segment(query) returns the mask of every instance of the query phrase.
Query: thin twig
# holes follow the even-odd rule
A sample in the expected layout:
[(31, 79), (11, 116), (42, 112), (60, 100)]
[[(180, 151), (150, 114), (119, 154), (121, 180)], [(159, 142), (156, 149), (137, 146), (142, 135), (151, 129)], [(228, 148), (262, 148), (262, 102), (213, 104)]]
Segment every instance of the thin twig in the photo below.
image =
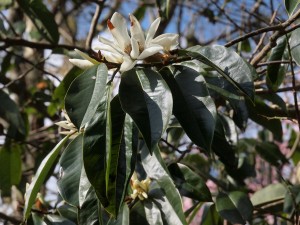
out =
[(97, 6), (95, 12), (95, 13), (92, 19), (89, 32), (87, 37), (86, 42), (85, 48), (87, 49), (91, 49), (91, 46), (92, 40), (94, 36), (96, 29), (97, 24), (103, 9), (103, 6), (105, 2), (105, 0), (103, 0), (98, 2), (97, 1)]
[(0, 218), (5, 221), (7, 222), (7, 221), (13, 224), (18, 224), (22, 223), (22, 221), (15, 218), (7, 215), (1, 212), (0, 213)]
[(18, 37), (19, 36), (20, 36), (16, 31), (14, 28), (14, 27), (11, 23), (2, 12), (1, 10), (0, 13), (0, 14), (2, 18), (6, 21), (9, 26), (9, 27), (12, 31), (14, 35)]

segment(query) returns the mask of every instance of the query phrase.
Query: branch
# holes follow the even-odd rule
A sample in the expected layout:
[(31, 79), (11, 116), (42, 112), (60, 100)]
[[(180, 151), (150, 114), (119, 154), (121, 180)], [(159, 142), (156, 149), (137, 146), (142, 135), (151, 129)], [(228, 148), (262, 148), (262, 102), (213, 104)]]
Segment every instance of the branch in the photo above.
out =
[(97, 24), (103, 9), (103, 6), (105, 2), (105, 0), (99, 0), (101, 1), (97, 2), (97, 5), (95, 13), (92, 19), (90, 29), (87, 37), (86, 42), (85, 48), (87, 49), (91, 49), (91, 46), (92, 40), (94, 36), (96, 29)]
[(3, 42), (4, 44), (5, 45), (1, 47), (19, 46), (32, 48), (39, 49), (50, 49), (52, 50), (56, 48), (63, 48), (69, 50), (73, 50), (76, 48), (82, 51), (84, 51), (84, 49), (77, 46), (72, 45), (58, 44), (41, 43), (37, 42), (33, 42), (18, 38), (15, 39), (11, 38), (4, 38), (0, 37), (0, 43)]
[(276, 46), (276, 42), (278, 38), (286, 34), (287, 32), (284, 30), (300, 17), (300, 8), (295, 14), (286, 21), (280, 25), (282, 28), (278, 30), (270, 37), (269, 42), (253, 59), (251, 62), (252, 65), (255, 66), (265, 57), (272, 48)]
[(13, 224), (21, 224), (22, 222), (22, 221), (15, 218), (7, 215), (1, 212), (0, 213), (0, 218), (4, 220), (5, 221), (7, 221)]

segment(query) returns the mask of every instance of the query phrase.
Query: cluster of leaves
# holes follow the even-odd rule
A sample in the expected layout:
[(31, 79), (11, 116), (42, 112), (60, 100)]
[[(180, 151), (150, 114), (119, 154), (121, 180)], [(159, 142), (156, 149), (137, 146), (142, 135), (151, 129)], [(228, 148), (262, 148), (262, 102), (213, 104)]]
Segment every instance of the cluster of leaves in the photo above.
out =
[[(56, 88), (52, 88), (52, 81), (40, 79), (30, 90), (19, 89), (22, 85), (21, 78), (11, 83), (5, 74), (12, 69), (13, 59), (16, 65), (18, 56), (7, 53), (1, 64), (0, 82), (4, 85), (0, 90), (0, 100), (1, 134), (5, 135), (5, 142), (0, 150), (0, 187), (2, 196), (9, 196), (13, 184), (26, 194), (23, 209), (23, 222), (29, 224), (189, 224), (198, 212), (202, 211), (201, 224), (222, 224), (225, 219), (233, 224), (264, 224), (266, 215), (274, 215), (284, 221), (293, 223), (297, 220), (300, 188), (281, 177), (279, 183), (263, 185), (263, 189), (253, 192), (248, 181), (257, 177), (256, 162), (258, 158), (266, 165), (279, 176), (284, 165), (299, 163), (299, 135), (292, 132), (289, 145), (295, 150), (289, 158), (280, 151), (279, 144), (283, 140), (282, 118), (297, 119), (297, 110), (288, 108), (280, 95), (276, 94), (286, 78), (287, 72), (295, 70), (293, 60), (300, 66), (299, 28), (277, 39), (277, 44), (268, 56), (270, 62), (291, 60), (291, 65), (286, 63), (268, 64), (265, 76), (261, 76), (242, 56), (233, 50), (220, 45), (202, 46), (198, 45), (176, 51), (171, 59), (165, 63), (143, 64), (121, 74), (119, 88), (115, 89), (116, 78), (112, 79), (106, 65), (102, 63), (84, 71), (73, 67)], [(57, 110), (64, 108), (78, 131), (77, 135), (67, 135), (57, 144), (51, 140), (39, 145), (31, 158), (22, 153), (29, 151), (25, 146), (30, 137), (29, 119), (35, 114), (41, 120), (47, 119), (58, 120)], [(34, 25), (35, 29), (31, 34), (36, 40), (45, 40), (54, 47), (58, 45), (59, 37), (58, 28), (53, 15), (42, 1), (19, 0), (18, 4)], [(61, 169), (57, 184), (60, 198), (54, 207), (44, 202), (43, 194), (38, 194), (55, 169), (58, 162)], [(145, 200), (131, 198), (132, 188), (130, 180), (134, 171), (138, 173), (139, 180), (152, 179)], [(238, 138), (239, 130), (244, 131), (249, 119), (264, 128), (258, 139)], [(171, 12), (171, 1), (160, 1), (156, 2), (160, 14), (167, 18)], [(290, 18), (295, 14), (299, 1), (284, 0)], [(36, 173), (25, 191), (26, 178), (22, 172), (27, 169)], [(193, 203), (184, 213), (182, 203), (182, 197), (191, 198)], [(40, 151), (34, 169), (21, 161), (31, 160)], [(255, 93), (254, 81), (266, 80), (260, 87), (265, 91)], [(145, 13), (147, 5), (142, 5), (136, 13), (140, 19)], [(1, 37), (11, 35), (1, 21)], [(214, 182), (218, 190), (209, 189), (206, 184), (209, 179)], [(12, 25), (21, 29), (13, 32), (23, 33), (25, 25)], [(52, 127), (46, 131), (45, 137), (53, 133)], [(17, 100), (8, 93), (17, 93)], [(26, 105), (21, 111), (18, 105)], [(44, 149), (52, 149), (49, 153)], [(7, 6), (13, 1), (7, 1)]]

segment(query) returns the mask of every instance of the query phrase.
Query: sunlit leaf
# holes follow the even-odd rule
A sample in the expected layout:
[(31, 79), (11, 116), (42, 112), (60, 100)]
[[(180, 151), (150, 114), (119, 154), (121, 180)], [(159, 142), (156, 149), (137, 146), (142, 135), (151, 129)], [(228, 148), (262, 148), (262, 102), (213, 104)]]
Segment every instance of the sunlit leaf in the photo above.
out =
[(294, 60), (297, 64), (299, 67), (300, 63), (300, 42), (299, 37), (300, 33), (300, 29), (299, 28), (295, 30), (294, 30), (291, 35), (290, 39), (290, 43), (291, 53)]
[(122, 74), (119, 90), (120, 101), (124, 111), (130, 115), (139, 129), (150, 151), (155, 147), (168, 125), (172, 112), (172, 96), (168, 86), (158, 73), (149, 69), (133, 69)]
[(284, 1), (285, 7), (289, 15), (291, 16), (298, 5), (299, 5), (300, 1), (298, 0), (286, 0)]
[(244, 224), (248, 221), (251, 221), (253, 212), (253, 206), (250, 200), (246, 194), (242, 192), (238, 191), (234, 191), (227, 194), (222, 192), (217, 196), (216, 201), (216, 208), (219, 214), (225, 219), (234, 224), (238, 223), (239, 224)]
[(67, 140), (68, 140), (69, 136), (67, 136), (59, 142), (55, 147), (44, 159), (40, 165), (32, 181), (26, 191), (25, 203), (24, 210), (24, 220), (25, 220), (29, 217), (31, 210), (32, 206), (34, 203), (36, 199), (37, 193), (39, 192), (40, 188), (44, 182), (47, 175), (56, 159), (59, 154), (60, 151)]
[(99, 99), (101, 99), (105, 93), (105, 89), (107, 80), (108, 73), (107, 68), (105, 64), (100, 64), (89, 69), (85, 71), (80, 75), (74, 79), (69, 88), (65, 98), (65, 108), (72, 122), (77, 128), (78, 130), (86, 125), (94, 114), (99, 104)]

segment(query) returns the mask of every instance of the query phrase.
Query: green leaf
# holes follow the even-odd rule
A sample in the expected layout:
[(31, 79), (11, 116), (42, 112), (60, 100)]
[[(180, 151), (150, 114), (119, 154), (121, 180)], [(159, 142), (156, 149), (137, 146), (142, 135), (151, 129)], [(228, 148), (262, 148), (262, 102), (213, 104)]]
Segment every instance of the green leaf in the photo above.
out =
[(44, 220), (45, 224), (50, 225), (76, 225), (75, 223), (71, 221), (66, 218), (56, 215), (52, 214), (47, 214), (44, 218)]
[(24, 211), (24, 220), (28, 219), (29, 216), (31, 211), (32, 206), (34, 203), (36, 199), (37, 193), (39, 192), (40, 188), (45, 180), (58, 155), (63, 146), (67, 140), (68, 140), (69, 136), (67, 136), (59, 142), (54, 148), (44, 159), (40, 165), (31, 183), (27, 189), (26, 192), (25, 202)]
[(200, 225), (219, 225), (223, 224), (221, 219), (218, 213), (217, 213), (215, 204), (211, 204), (213, 205), (205, 205), (203, 212), (202, 220), (201, 221)]
[(263, 142), (261, 143), (257, 143), (255, 147), (256, 150), (259, 155), (268, 162), (272, 165), (277, 167), (284, 163), (287, 163), (288, 161), (282, 153), (279, 148), (277, 144), (270, 142)]
[(105, 64), (100, 64), (89, 69), (83, 72), (82, 74), (75, 78), (69, 88), (65, 98), (65, 108), (69, 117), (78, 130), (86, 125), (90, 120), (94, 114), (99, 104), (99, 100), (103, 97), (105, 93), (105, 89), (108, 73), (107, 68)]
[(18, 140), (26, 135), (26, 129), (25, 124), (19, 110), (19, 108), (13, 100), (4, 91), (0, 90), (0, 102), (1, 100), (0, 109), (0, 117), (4, 119), (10, 126), (10, 137)]
[[(230, 83), (242, 93), (246, 96), (251, 100), (253, 100), (254, 92), (253, 77), (257, 76), (255, 69), (235, 52), (222, 46), (215, 45), (213, 46), (208, 46), (204, 47), (200, 46), (195, 46), (191, 47), (186, 50), (180, 50), (184, 53), (192, 57), (209, 66), (214, 69)], [(226, 89), (226, 87), (223, 88)]]
[(168, 19), (169, 17), (170, 4), (170, 0), (156, 0), (156, 3), (159, 9), (160, 15), (161, 16)]
[(62, 176), (60, 178), (57, 183), (60, 194), (65, 201), (71, 205), (77, 207), (79, 206), (79, 187), (81, 175), (81, 172), (83, 164), (82, 153), (82, 148), (83, 136), (84, 135), (80, 134), (67, 146), (62, 155), (60, 159), (59, 163), (61, 167)]
[(256, 207), (264, 206), (265, 205), (279, 201), (283, 199), (284, 199), (286, 192), (286, 188), (282, 183), (278, 183), (276, 184), (271, 184), (255, 192), (251, 198), (251, 200), (252, 204)]
[(116, 219), (112, 218), (108, 221), (107, 225), (129, 225), (129, 209), (126, 203), (124, 203), (122, 208), (121, 208), (119, 213)]
[(97, 225), (101, 224), (99, 221), (99, 215), (97, 214), (101, 213), (99, 207), (102, 207), (98, 204), (98, 200), (94, 189), (91, 185), (89, 189), (88, 189), (82, 204), (78, 212), (78, 223), (81, 225)]
[(291, 53), (293, 58), (299, 67), (300, 65), (300, 42), (299, 38), (300, 34), (300, 30), (299, 28), (295, 30), (294, 30), (291, 35), (290, 39), (290, 43)]
[(281, 142), (283, 133), (282, 128), (281, 122), (278, 118), (276, 112), (271, 108), (260, 98), (256, 96), (254, 103), (254, 105), (250, 102), (246, 102), (249, 113), (249, 115), (250, 119), (259, 124), (273, 133), (275, 139)]
[(155, 203), (156, 202), (151, 201), (146, 199), (143, 203), (146, 217), (147, 220), (150, 225), (162, 225), (164, 224), (162, 218), (161, 212), (159, 208)]
[(300, 1), (298, 0), (286, 0), (284, 1), (285, 7), (289, 15), (290, 16), (291, 16), (298, 5), (299, 5)]
[(155, 147), (168, 125), (172, 112), (172, 95), (167, 85), (160, 75), (154, 71), (149, 69), (133, 69), (122, 74), (119, 92), (120, 99), (123, 110), (130, 115), (142, 134), (145, 141), (150, 151)]
[(175, 69), (171, 67), (165, 68), (160, 72), (170, 88), (174, 99), (173, 112), (177, 119), (191, 140), (196, 144), (209, 152), (213, 136), (215, 124), (216, 109), (213, 101), (209, 95), (207, 88), (206, 89), (204, 78), (193, 69), (183, 66), (177, 66)]
[(126, 191), (131, 177), (134, 170), (137, 154), (137, 144), (138, 134), (134, 128), (134, 124), (132, 120), (127, 113), (125, 118), (125, 112), (122, 110), (118, 95), (111, 102), (111, 123), (112, 139), (107, 168), (107, 174), (106, 174), (108, 183), (107, 186), (107, 196), (110, 202), (109, 206), (104, 208), (113, 215), (118, 215), (119, 209), (123, 202)]
[(44, 5), (42, 0), (17, 0), (17, 1), (21, 8), (29, 17), (34, 23), (41, 34), (44, 34), (45, 38), (51, 42), (55, 44), (57, 44), (59, 40), (59, 36), (58, 27), (55, 21), (54, 16), (47, 8), (46, 5)]
[(107, 165), (107, 153), (109, 151), (111, 144), (110, 110), (111, 85), (106, 85), (105, 92), (101, 100), (98, 100), (99, 104), (97, 109), (90, 121), (87, 123), (84, 134), (83, 145), (83, 158), (85, 171), (88, 178), (91, 184), (95, 189), (97, 196), (104, 208), (105, 207), (109, 206), (109, 201), (106, 195), (107, 187), (106, 175)]
[(184, 196), (200, 201), (212, 201), (211, 193), (206, 185), (205, 181), (188, 167), (182, 164), (177, 163), (172, 163), (172, 164), (168, 166), (168, 170), (169, 170), (176, 186), (181, 194)]
[(22, 171), (21, 146), (14, 144), (10, 144), (12, 145), (3, 145), (5, 146), (0, 149), (0, 183), (1, 196), (10, 196), (10, 192), (12, 184), (13, 185), (18, 185), (21, 179)]
[(235, 191), (227, 194), (222, 192), (217, 196), (216, 201), (216, 208), (219, 214), (225, 219), (234, 224), (236, 223), (240, 224), (244, 224), (248, 221), (251, 221), (253, 212), (253, 206), (247, 195), (244, 193), (239, 191)]
[(149, 225), (148, 221), (147, 221), (145, 212), (144, 205), (141, 201), (139, 201), (131, 208), (130, 213), (130, 217), (129, 215), (130, 221), (130, 225), (139, 225), (137, 224)]
[[(150, 155), (146, 145), (142, 145), (141, 154), (142, 164), (148, 176), (156, 181), (160, 187), (153, 192), (152, 196), (149, 190), (149, 198), (154, 198), (155, 202), (161, 211), (164, 219), (169, 224), (186, 224), (185, 216), (182, 210), (182, 205), (181, 198), (172, 180), (169, 175), (160, 155), (160, 152), (158, 147), (154, 149), (153, 154), (154, 155)], [(158, 197), (156, 194), (159, 190)]]
[[(276, 92), (278, 88), (281, 84), (284, 78), (285, 72), (285, 66), (281, 66), (280, 62), (279, 64), (268, 65), (267, 68), (266, 81), (269, 88), (275, 92)], [(272, 49), (271, 54), (269, 58), (269, 61), (278, 61), (282, 60), (287, 43), (287, 40), (285, 36), (283, 36), (277, 40), (277, 45)]]
[(55, 115), (53, 114), (57, 113), (58, 109), (63, 107), (63, 102), (68, 89), (69, 89), (69, 87), (75, 78), (83, 72), (82, 70), (77, 67), (73, 67), (64, 77), (64, 78), (54, 91), (53, 95), (52, 96), (52, 100), (47, 110), (50, 115)]

